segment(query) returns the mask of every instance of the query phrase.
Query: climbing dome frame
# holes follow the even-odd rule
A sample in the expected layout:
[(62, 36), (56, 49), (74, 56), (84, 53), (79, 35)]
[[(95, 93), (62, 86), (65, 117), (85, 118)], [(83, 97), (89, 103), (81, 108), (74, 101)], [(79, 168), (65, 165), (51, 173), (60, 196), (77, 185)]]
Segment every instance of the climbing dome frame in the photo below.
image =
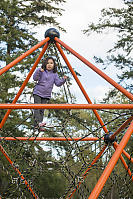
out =
[[(75, 187), (66, 194), (65, 198), (72, 198), (76, 191), (78, 190), (88, 174), (91, 168), (100, 158), (106, 149), (108, 145), (112, 144), (115, 150), (107, 165), (94, 188), (88, 196), (88, 199), (94, 199), (98, 198), (106, 182), (110, 176), (113, 170), (119, 159), (120, 159), (132, 182), (133, 182), (133, 177), (132, 172), (129, 168), (125, 160), (122, 155), (124, 154), (126, 158), (130, 161), (130, 164), (133, 164), (133, 158), (124, 150), (133, 132), (133, 117), (132, 115), (125, 121), (122, 124), (114, 133), (110, 133), (103, 122), (97, 110), (114, 109), (122, 109), (129, 110), (133, 109), (133, 104), (93, 104), (90, 99), (79, 79), (74, 71), (65, 54), (62, 48), (63, 47), (71, 53), (104, 79), (126, 96), (132, 103), (133, 99), (133, 95), (113, 80), (103, 72), (76, 52), (62, 41), (59, 38), (59, 32), (55, 29), (48, 29), (45, 34), (45, 39), (20, 56), (9, 64), (0, 70), (0, 76), (7, 71), (12, 67), (39, 48), (43, 46), (43, 48), (26, 78), (23, 83), (16, 96), (11, 104), (0, 104), (0, 109), (8, 109), (0, 124), (1, 130), (5, 123), (12, 109), (91, 109), (95, 115), (101, 127), (105, 133), (105, 136), (101, 139), (104, 141), (104, 145), (100, 151), (92, 161), (92, 162), (88, 164), (88, 168), (83, 171), (78, 182)], [(18, 100), (29, 80), (48, 47), (51, 42), (54, 43), (69, 69), (77, 84), (82, 92), (88, 103), (89, 104), (16, 104)], [(83, 141), (81, 142), (90, 141), (96, 141), (100, 138), (96, 137), (35, 137), (0, 137), (0, 140), (9, 140), (13, 142), (16, 140), (25, 141), (78, 141)], [(39, 198), (30, 185), (28, 181), (21, 172), (19, 168), (15, 165), (2, 145), (0, 145), (0, 150), (9, 163), (28, 189), (31, 194), (35, 199)], [(121, 133), (125, 128), (126, 130), (119, 144), (117, 143), (116, 136)]]

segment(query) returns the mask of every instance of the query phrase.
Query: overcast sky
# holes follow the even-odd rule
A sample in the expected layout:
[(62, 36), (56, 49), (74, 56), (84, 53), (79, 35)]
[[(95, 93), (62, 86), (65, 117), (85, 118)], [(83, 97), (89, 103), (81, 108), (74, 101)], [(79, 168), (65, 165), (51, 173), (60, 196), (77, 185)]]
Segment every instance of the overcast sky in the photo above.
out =
[[(67, 0), (66, 4), (62, 7), (66, 10), (62, 13), (64, 14), (59, 19), (61, 26), (66, 29), (67, 33), (60, 32), (60, 39), (89, 61), (102, 70), (103, 70), (103, 67), (98, 65), (94, 61), (93, 56), (101, 56), (103, 59), (106, 55), (106, 52), (112, 47), (114, 42), (116, 38), (114, 33), (107, 33), (103, 35), (92, 34), (92, 35), (88, 37), (83, 34), (82, 30), (87, 28), (88, 22), (94, 22), (98, 21), (99, 17), (100, 17), (101, 9), (106, 8), (112, 7), (119, 8), (123, 7), (123, 3), (122, 0), (92, 0), (94, 1), (86, 0)], [(83, 64), (78, 59), (73, 56), (69, 56), (68, 58), (73, 68), (80, 72), (81, 75), (80, 80), (87, 92), (91, 100), (101, 100), (104, 96), (107, 90), (112, 86), (100, 77), (93, 71)], [(71, 91), (74, 95), (75, 94), (78, 100), (78, 103), (87, 103), (77, 86), (74, 79)], [(115, 69), (114, 71), (113, 65), (112, 67), (104, 72), (117, 82)], [(40, 31), (38, 33), (38, 37), (43, 39), (45, 30), (44, 32)], [(52, 28), (49, 25), (48, 28)]]

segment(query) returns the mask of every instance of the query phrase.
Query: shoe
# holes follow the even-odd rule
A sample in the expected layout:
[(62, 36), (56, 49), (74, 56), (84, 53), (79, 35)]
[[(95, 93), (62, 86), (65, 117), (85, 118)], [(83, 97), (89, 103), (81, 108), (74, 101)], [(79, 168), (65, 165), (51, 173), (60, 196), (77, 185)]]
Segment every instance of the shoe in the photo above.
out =
[(37, 131), (39, 128), (39, 126), (35, 126), (34, 129), (34, 131)]
[(44, 127), (46, 124), (47, 123), (39, 123), (39, 127)]
[(48, 128), (53, 128), (55, 126), (51, 124), (46, 124), (45, 127)]
[(40, 128), (39, 131), (45, 131), (45, 128)]

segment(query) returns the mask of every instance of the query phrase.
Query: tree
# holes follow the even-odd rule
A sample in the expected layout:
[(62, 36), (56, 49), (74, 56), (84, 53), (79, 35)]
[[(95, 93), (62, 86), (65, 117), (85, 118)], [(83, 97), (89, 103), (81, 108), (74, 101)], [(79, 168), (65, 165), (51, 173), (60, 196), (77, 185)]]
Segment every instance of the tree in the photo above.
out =
[(114, 8), (104, 9), (101, 12), (101, 18), (100, 18), (98, 23), (97, 24), (91, 23), (89, 24), (87, 29), (83, 31), (85, 32), (84, 33), (88, 35), (92, 33), (93, 32), (95, 32), (99, 34), (103, 33), (108, 30), (108, 31), (115, 30), (113, 34), (116, 34), (118, 39), (114, 45), (114, 47), (107, 52), (107, 56), (105, 61), (104, 59), (95, 57), (96, 61), (105, 65), (105, 69), (109, 65), (114, 64), (119, 71), (118, 73), (119, 73), (118, 77), (121, 84), (127, 89), (131, 92), (132, 92), (133, 88), (132, 82), (133, 72), (133, 57), (132, 59), (133, 43), (132, 37), (133, 31), (133, 2), (131, 1), (124, 1), (123, 8), (118, 9)]
[[(37, 0), (33, 1), (19, 0), (4, 0), (0, 2), (0, 56), (1, 64), (0, 68), (5, 66), (17, 57), (28, 50), (36, 44), (38, 43), (34, 30), (34, 27), (41, 24), (45, 25), (51, 24), (55, 26), (64, 31), (57, 21), (56, 17), (62, 15), (62, 10), (59, 6), (66, 1), (64, 0), (53, 0), (49, 1)], [(39, 50), (36, 51), (1, 76), (0, 79), (0, 103), (10, 103), (12, 102), (28, 72), (35, 61), (39, 53)], [(32, 142), (33, 143), (10, 142), (3, 140), (1, 143), (4, 148), (15, 164), (19, 165), (21, 171), (27, 171), (25, 178), (30, 178), (31, 174), (36, 175), (35, 167), (34, 169), (33, 166), (29, 172), (30, 164), (31, 160), (39, 163), (38, 148), (40, 147), (39, 144)], [(31, 115), (28, 111), (24, 111), (16, 110), (12, 111), (6, 123), (0, 132), (1, 136), (9, 136), (13, 137), (25, 135), (29, 128), (29, 134), (30, 132), (32, 123), (31, 119)], [(7, 197), (11, 197), (15, 198), (20, 196), (21, 192), (16, 189), (17, 183), (12, 184), (12, 179), (18, 177), (3, 156), (3, 158), (0, 164), (0, 170), (2, 171), (2, 175), (0, 178), (0, 182), (2, 186), (1, 194)], [(27, 103), (27, 94), (32, 93), (33, 83), (29, 83), (25, 89), (21, 98), (21, 103), (24, 99)], [(25, 191), (25, 187), (21, 186), (20, 188), (27, 198), (30, 198), (30, 194)], [(40, 155), (42, 154), (42, 158), (46, 155), (46, 159), (50, 158), (52, 155), (44, 151), (43, 154), (39, 151)], [(7, 111), (5, 110), (0, 110), (0, 122)], [(53, 178), (59, 178), (56, 174)], [(37, 183), (35, 180), (35, 187), (37, 187)], [(6, 171), (1, 169), (2, 168), (6, 168)], [(42, 174), (42, 177), (48, 175)]]
[[(1, 67), (9, 63), (17, 57), (28, 50), (33, 46), (38, 43), (38, 41), (35, 36), (35, 33), (31, 30), (36, 26), (41, 24), (45, 25), (50, 24), (57, 26), (62, 30), (64, 29), (59, 26), (59, 24), (56, 20), (56, 16), (62, 15), (62, 10), (59, 6), (66, 1), (62, 0), (50, 1), (35, 0), (37, 1), (5, 0), (0, 2), (0, 26), (1, 24), (0, 31), (0, 51)], [(10, 102), (12, 101), (14, 97), (23, 81), (26, 76), (27, 72), (29, 72), (29, 69), (34, 62), (38, 54), (39, 50), (31, 54), (28, 58), (27, 58), (22, 61), (3, 75), (0, 77), (1, 87), (1, 92), (0, 97), (3, 103)], [(5, 111), (2, 111), (0, 121), (4, 115)], [(34, 84), (28, 84), (27, 87), (31, 88)], [(29, 90), (25, 90), (25, 94), (29, 93)], [(28, 98), (23, 95), (24, 100)], [(18, 114), (17, 117), (21, 117)]]
[[(114, 64), (118, 71), (119, 69), (118, 75), (119, 83), (124, 87), (131, 93), (133, 89), (132, 79), (133, 81), (133, 60), (132, 56), (133, 48), (133, 41), (132, 37), (133, 33), (133, 2), (128, 0), (123, 2), (123, 8), (118, 9), (114, 8), (104, 9), (101, 12), (101, 16), (97, 24), (92, 23), (88, 24), (88, 28), (83, 32), (89, 36), (93, 32), (97, 34), (104, 34), (105, 31), (109, 33), (112, 31), (115, 31), (112, 33), (116, 34), (118, 40), (115, 43), (112, 49), (111, 48), (108, 52), (105, 60), (100, 57), (94, 57), (95, 61), (104, 65), (106, 68)], [(113, 179), (113, 185), (107, 185), (103, 191), (103, 197), (107, 198), (126, 197), (130, 198), (132, 194), (131, 188), (132, 184), (129, 176), (126, 175), (126, 172), (121, 162), (119, 161), (110, 177), (106, 183), (110, 183), (110, 179)], [(112, 110), (108, 112), (110, 113), (103, 112), (101, 116), (103, 116), (105, 123), (108, 122), (107, 127), (109, 131), (114, 132), (132, 115), (132, 110), (126, 110), (128, 111), (120, 110), (116, 112)], [(114, 89), (109, 91), (110, 92), (106, 94), (107, 98), (103, 99), (104, 103), (131, 103), (131, 101)], [(132, 154), (132, 136), (125, 150), (130, 154)], [(122, 135), (126, 132), (126, 129), (121, 132), (122, 133), (118, 136), (117, 141), (122, 139)], [(128, 165), (128, 168), (132, 168), (130, 160), (125, 160)], [(123, 179), (125, 184), (121, 187)], [(112, 153), (110, 150), (109, 154), (110, 158)], [(108, 193), (108, 187), (111, 190)], [(125, 175), (127, 177), (125, 180)], [(115, 189), (113, 188), (115, 184)]]

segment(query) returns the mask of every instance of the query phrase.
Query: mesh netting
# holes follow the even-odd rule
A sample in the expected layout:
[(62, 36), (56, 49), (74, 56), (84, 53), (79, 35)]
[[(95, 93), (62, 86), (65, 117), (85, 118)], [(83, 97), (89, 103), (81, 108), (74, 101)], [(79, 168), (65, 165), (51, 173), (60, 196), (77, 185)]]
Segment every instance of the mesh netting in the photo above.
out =
[[(0, 149), (3, 155), (1, 156), (0, 169), (3, 179), (3, 183), (1, 186), (1, 197), (6, 199), (19, 198), (50, 198), (50, 195), (43, 195), (40, 191), (42, 186), (45, 186), (45, 191), (48, 192), (47, 188), (48, 182), (50, 187), (50, 181), (55, 181), (56, 186), (51, 188), (52, 193), (56, 188), (56, 193), (55, 198), (69, 198), (84, 199), (89, 197), (95, 186), (98, 180), (107, 166), (114, 153), (126, 132), (127, 132), (133, 117), (131, 110), (99, 110), (98, 113), (102, 119), (104, 117), (104, 125), (100, 125), (98, 121), (94, 117), (94, 113), (90, 110), (50, 110), (48, 114), (49, 119), (54, 125), (53, 127), (45, 128), (44, 132), (39, 130), (34, 132), (32, 127), (28, 129), (24, 130), (24, 123), (34, 116), (32, 110), (28, 112), (28, 117), (24, 118), (20, 123), (16, 125), (12, 131), (1, 129)], [(133, 194), (132, 184), (133, 182), (133, 177), (132, 173), (133, 169), (133, 149), (131, 144), (132, 140), (132, 135), (129, 141), (110, 175), (98, 197), (99, 199), (106, 198), (106, 199), (115, 197), (116, 198), (132, 198)], [(54, 43), (50, 43), (45, 56), (54, 55), (58, 64), (60, 74), (68, 74), (68, 68), (62, 66), (59, 55), (57, 51)], [(74, 103), (74, 100), (70, 90), (70, 85), (68, 81), (63, 87), (64, 93), (64, 97), (60, 99), (62, 103)], [(105, 132), (103, 128), (106, 126), (108, 130), (108, 134), (111, 135), (123, 126), (126, 120), (130, 120), (127, 125), (125, 125), (115, 139), (111, 140), (109, 136), (105, 140)], [(61, 185), (57, 195), (58, 185), (63, 182), (65, 182), (62, 188)], [(55, 97), (52, 103), (58, 103), (58, 98)], [(8, 124), (13, 119), (9, 117)], [(28, 123), (32, 126), (32, 119)], [(24, 136), (20, 132), (23, 128)]]

